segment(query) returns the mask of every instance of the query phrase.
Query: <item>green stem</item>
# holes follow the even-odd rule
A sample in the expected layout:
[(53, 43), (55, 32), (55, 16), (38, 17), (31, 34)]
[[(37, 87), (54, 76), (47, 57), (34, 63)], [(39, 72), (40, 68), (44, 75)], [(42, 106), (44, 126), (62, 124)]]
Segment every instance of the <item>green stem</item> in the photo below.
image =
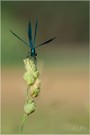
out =
[(22, 121), (21, 127), (20, 130), (20, 135), (22, 133), (25, 121), (27, 119), (28, 115), (26, 114), (24, 114)]

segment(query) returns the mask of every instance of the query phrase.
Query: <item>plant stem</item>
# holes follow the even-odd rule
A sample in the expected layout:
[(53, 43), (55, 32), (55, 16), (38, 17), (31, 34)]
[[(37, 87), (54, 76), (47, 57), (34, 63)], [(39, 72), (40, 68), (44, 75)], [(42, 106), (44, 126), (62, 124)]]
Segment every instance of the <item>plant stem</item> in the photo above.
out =
[(20, 130), (20, 135), (22, 133), (25, 121), (27, 119), (28, 115), (26, 114), (24, 114), (22, 121), (21, 127)]

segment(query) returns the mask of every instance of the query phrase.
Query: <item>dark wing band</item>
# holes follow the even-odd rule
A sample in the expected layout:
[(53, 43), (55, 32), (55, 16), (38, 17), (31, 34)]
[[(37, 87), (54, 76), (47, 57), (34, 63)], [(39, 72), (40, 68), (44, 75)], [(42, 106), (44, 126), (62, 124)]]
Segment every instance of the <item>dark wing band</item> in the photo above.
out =
[(53, 37), (55, 38), (52, 38), (46, 41), (39, 45), (38, 45), (35, 47), (33, 48), (36, 48), (48, 43), (49, 43), (55, 39), (57, 37)]
[(34, 46), (35, 48), (36, 37), (38, 24), (38, 18), (36, 21), (35, 28), (34, 39)]
[(20, 40), (26, 45), (29, 47), (30, 47), (29, 44), (28, 44), (22, 39), (18, 36), (11, 30), (9, 31)]

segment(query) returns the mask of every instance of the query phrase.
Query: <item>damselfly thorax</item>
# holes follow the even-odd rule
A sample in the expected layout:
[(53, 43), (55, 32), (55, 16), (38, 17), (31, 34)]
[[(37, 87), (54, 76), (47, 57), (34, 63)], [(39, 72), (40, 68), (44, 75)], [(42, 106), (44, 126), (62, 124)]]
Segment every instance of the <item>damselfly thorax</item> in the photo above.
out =
[(31, 51), (29, 51), (26, 57), (27, 58), (32, 58), (32, 57), (36, 59), (37, 53), (36, 54), (35, 49), (31, 49)]

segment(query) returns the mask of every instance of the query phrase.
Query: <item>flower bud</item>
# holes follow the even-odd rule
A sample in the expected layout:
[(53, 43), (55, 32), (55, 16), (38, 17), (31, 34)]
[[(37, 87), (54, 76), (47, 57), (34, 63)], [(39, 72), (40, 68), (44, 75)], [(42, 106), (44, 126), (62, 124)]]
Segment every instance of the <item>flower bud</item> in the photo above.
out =
[(37, 69), (33, 59), (26, 58), (25, 60), (24, 58), (24, 62), (26, 70), (26, 71), (23, 78), (24, 78), (24, 79), (28, 85), (30, 85), (34, 84), (35, 80), (39, 77), (39, 73)]
[(32, 85), (35, 81), (35, 79), (32, 73), (26, 72), (25, 71), (24, 77), (23, 77), (25, 81), (26, 81), (28, 85)]
[(33, 98), (38, 96), (40, 92), (40, 88), (32, 88), (31, 91), (31, 95)]
[(41, 83), (40, 79), (37, 78), (35, 82), (31, 87), (31, 91), (30, 92), (32, 97), (37, 97), (39, 95), (40, 91), (40, 81)]
[(39, 72), (37, 70), (33, 72), (33, 75), (36, 80), (39, 76)]
[(28, 115), (34, 112), (36, 108), (35, 102), (32, 100), (30, 100), (26, 102), (24, 108), (25, 113)]

